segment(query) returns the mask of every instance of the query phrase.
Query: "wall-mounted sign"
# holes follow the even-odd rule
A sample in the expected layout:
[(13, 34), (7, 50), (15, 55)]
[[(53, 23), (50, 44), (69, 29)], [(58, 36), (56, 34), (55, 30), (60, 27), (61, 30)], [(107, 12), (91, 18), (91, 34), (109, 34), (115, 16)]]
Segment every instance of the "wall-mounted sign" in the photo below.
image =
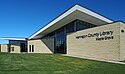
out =
[(90, 37), (96, 37), (96, 40), (100, 41), (103, 40), (109, 40), (114, 38), (113, 35), (114, 31), (105, 31), (96, 33), (91, 34), (91, 33), (85, 35), (77, 36), (76, 37), (77, 39), (81, 39), (82, 38), (83, 39), (88, 37), (92, 38)]

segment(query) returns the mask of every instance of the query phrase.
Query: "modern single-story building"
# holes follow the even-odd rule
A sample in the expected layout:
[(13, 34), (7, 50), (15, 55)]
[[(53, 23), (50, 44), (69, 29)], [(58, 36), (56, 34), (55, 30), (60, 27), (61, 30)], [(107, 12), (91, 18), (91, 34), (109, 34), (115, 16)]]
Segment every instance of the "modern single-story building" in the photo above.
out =
[[(125, 60), (125, 23), (123, 22), (115, 22), (107, 18), (88, 9), (79, 5), (75, 5), (49, 23), (38, 31), (32, 35), (28, 38), (22, 38), (24, 39), (18, 38), (1, 38), (9, 40), (10, 47), (12, 44), (13, 49), (15, 49), (15, 52), (19, 52), (36, 53), (42, 53), (61, 54), (66, 54), (76, 56), (86, 57), (100, 59), (106, 60), (121, 61)], [(14, 48), (16, 44), (18, 48)]]
[(5, 39), (9, 40), (9, 44), (0, 44), (0, 52), (4, 52), (15, 53), (27, 52), (27, 39), (25, 38), (3, 38), (1, 39)]

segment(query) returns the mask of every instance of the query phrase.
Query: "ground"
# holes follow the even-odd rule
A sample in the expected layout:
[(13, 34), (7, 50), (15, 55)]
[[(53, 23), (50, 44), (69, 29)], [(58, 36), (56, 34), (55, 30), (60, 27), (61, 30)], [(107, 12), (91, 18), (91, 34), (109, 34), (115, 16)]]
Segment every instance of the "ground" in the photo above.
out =
[(4, 53), (0, 53), (0, 74), (125, 74), (125, 65), (117, 64), (102, 62), (91, 60), (76, 58), (64, 56), (57, 54), (14, 54)]

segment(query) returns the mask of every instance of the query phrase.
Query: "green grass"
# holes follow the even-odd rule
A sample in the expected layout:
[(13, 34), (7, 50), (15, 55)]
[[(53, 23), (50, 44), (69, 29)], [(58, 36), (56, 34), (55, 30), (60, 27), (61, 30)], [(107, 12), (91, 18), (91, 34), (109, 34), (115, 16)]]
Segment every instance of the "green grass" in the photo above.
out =
[(103, 62), (95, 61), (91, 60), (83, 59), (68, 57), (60, 55), (54, 54), (12, 54), (4, 53), (0, 53), (0, 74), (125, 74), (125, 65), (115, 64)]

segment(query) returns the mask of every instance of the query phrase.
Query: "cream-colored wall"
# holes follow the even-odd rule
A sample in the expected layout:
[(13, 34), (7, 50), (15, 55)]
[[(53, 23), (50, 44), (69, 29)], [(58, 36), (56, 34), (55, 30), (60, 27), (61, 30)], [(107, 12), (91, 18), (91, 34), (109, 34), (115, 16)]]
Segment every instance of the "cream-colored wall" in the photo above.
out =
[[(123, 60), (125, 60), (125, 24), (124, 23), (120, 23), (120, 32), (119, 30), (120, 34), (120, 58), (121, 62)], [(124, 33), (121, 32), (121, 30), (124, 30)]]
[(8, 45), (6, 44), (1, 44), (1, 52), (8, 52)]
[[(20, 53), (20, 46), (18, 45), (11, 45), (10, 51), (11, 49), (10, 53)], [(14, 51), (12, 51), (12, 47), (14, 47)]]
[[(41, 41), (43, 40), (38, 39), (40, 40), (29, 40), (28, 43), (28, 53), (52, 53), (48, 47)], [(34, 52), (29, 52), (29, 45), (34, 45)]]
[[(72, 33), (68, 34), (67, 37), (67, 54), (77, 56), (87, 57), (99, 59), (108, 60), (112, 60), (119, 61), (120, 59), (119, 55), (121, 54), (119, 54), (120, 44), (119, 46), (120, 42), (119, 37), (120, 37), (119, 30), (120, 27), (119, 22), (117, 23), (115, 23), (102, 26), (88, 29), (79, 31)], [(79, 36), (85, 35), (91, 33), (91, 34), (103, 32), (104, 31), (114, 31), (113, 35), (105, 35), (108, 36), (113, 36), (114, 38), (109, 40), (105, 40), (99, 41), (96, 40), (97, 37), (89, 37), (77, 39), (76, 37)], [(105, 37), (103, 36), (98, 36), (101, 37)]]
[(1, 43), (0, 45), (0, 53), (1, 51)]
[[(10, 45), (10, 53), (20, 53), (20, 46), (14, 45)], [(1, 44), (1, 52), (9, 52), (8, 49), (9, 48), (7, 44)], [(14, 47), (14, 51), (13, 52), (11, 47)]]

